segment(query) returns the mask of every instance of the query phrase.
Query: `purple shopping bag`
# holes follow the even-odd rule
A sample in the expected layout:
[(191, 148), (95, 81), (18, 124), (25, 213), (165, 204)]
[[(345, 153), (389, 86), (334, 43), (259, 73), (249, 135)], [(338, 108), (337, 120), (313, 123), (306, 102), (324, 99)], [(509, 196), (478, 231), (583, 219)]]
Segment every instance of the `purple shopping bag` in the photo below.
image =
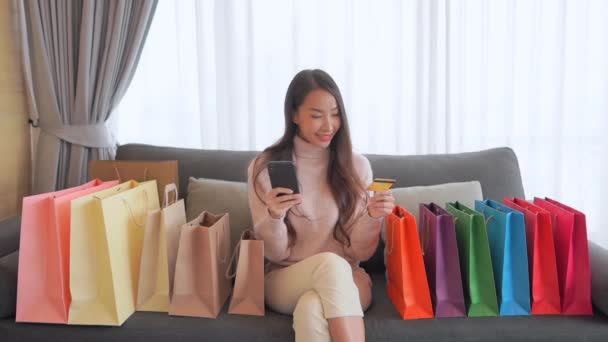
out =
[(466, 315), (457, 243), (453, 216), (435, 203), (425, 204), (421, 203), (419, 212), (420, 218), (420, 238), (422, 246), (424, 261), (430, 288), (432, 302), (435, 310), (436, 317), (465, 317)]

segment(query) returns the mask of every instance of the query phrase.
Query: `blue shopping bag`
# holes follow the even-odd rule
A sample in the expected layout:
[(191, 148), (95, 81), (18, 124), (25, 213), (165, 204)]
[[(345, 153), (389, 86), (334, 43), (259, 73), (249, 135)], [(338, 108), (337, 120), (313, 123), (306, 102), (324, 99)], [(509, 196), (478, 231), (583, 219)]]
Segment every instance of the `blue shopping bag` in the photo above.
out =
[(530, 301), (530, 289), (525, 224), (525, 220), (523, 214), (495, 201), (489, 200), (482, 201), (476, 200), (475, 205), (475, 210), (483, 214), (486, 220), (486, 226), (495, 280), (496, 289), (501, 316), (524, 315), (529, 315), (531, 310)]

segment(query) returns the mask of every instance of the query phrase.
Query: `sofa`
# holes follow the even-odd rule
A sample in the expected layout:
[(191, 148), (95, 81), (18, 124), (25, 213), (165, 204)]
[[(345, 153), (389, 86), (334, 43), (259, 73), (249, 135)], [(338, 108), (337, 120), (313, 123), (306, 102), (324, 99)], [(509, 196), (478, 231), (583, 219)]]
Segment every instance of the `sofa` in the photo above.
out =
[[(0, 319), (0, 341), (241, 341), (288, 341), (294, 339), (291, 317), (267, 311), (265, 317), (228, 315), (225, 308), (217, 319), (174, 317), (161, 313), (136, 312), (120, 327), (69, 326), (44, 324), (14, 323), (14, 315), (20, 218), (15, 216), (0, 223), (0, 295), (0, 314), (13, 312), (13, 316)], [(367, 341), (588, 341), (608, 341), (608, 317), (597, 308), (602, 308), (606, 313), (608, 285), (608, 251), (590, 242), (593, 278), (593, 297), (596, 308), (594, 316), (531, 316), (402, 320), (386, 295), (383, 256), (384, 247), (381, 241), (374, 256), (361, 265), (371, 274), (373, 281), (373, 304), (365, 315)], [(506, 196), (525, 197), (518, 161), (514, 151), (508, 148), (496, 148), (483, 151), (453, 154), (412, 156), (368, 155), (375, 176), (397, 178), (396, 187), (408, 187), (477, 180), (481, 183), (484, 197), (501, 201)], [(135, 144), (119, 145), (116, 158), (120, 160), (178, 160), (180, 194), (186, 194), (189, 177), (246, 182), (246, 166), (258, 152), (184, 149)]]

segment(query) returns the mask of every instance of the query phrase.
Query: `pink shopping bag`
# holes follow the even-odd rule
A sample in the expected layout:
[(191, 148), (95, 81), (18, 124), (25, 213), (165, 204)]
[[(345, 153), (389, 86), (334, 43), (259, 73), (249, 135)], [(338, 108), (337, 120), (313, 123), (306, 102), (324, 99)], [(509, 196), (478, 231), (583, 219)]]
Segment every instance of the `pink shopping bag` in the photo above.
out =
[(117, 184), (117, 181), (105, 182), (94, 180), (82, 185), (60, 191), (25, 197), (23, 201), (19, 259), (16, 318), (16, 322), (57, 323), (67, 324), (69, 306), (71, 301), (69, 287), (70, 213), (70, 200), (108, 188)]

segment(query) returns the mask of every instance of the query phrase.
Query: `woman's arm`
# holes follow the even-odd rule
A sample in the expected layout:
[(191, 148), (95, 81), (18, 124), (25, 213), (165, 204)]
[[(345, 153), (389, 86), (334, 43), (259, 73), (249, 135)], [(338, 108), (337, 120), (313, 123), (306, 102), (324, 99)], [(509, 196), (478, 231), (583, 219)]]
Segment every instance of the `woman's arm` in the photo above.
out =
[[(345, 249), (346, 254), (357, 260), (362, 261), (368, 260), (374, 253), (378, 246), (382, 221), (383, 217), (377, 218), (372, 218), (369, 214), (365, 203), (359, 203), (358, 217), (349, 230), (350, 232), (351, 246)], [(359, 155), (354, 155), (353, 157), (355, 168), (361, 178), (363, 183), (366, 188), (372, 183), (373, 177), (371, 166), (367, 158)]]
[(290, 250), (288, 247), (288, 239), (287, 228), (284, 221), (284, 215), (279, 218), (274, 218), (269, 214), (268, 207), (260, 198), (264, 198), (265, 194), (272, 191), (267, 169), (265, 169), (260, 173), (255, 183), (258, 192), (256, 193), (254, 188), (253, 171), (255, 160), (248, 166), (248, 195), (254, 230), (256, 238), (264, 241), (264, 248), (266, 258), (274, 262), (279, 262), (288, 258), (290, 254)]

